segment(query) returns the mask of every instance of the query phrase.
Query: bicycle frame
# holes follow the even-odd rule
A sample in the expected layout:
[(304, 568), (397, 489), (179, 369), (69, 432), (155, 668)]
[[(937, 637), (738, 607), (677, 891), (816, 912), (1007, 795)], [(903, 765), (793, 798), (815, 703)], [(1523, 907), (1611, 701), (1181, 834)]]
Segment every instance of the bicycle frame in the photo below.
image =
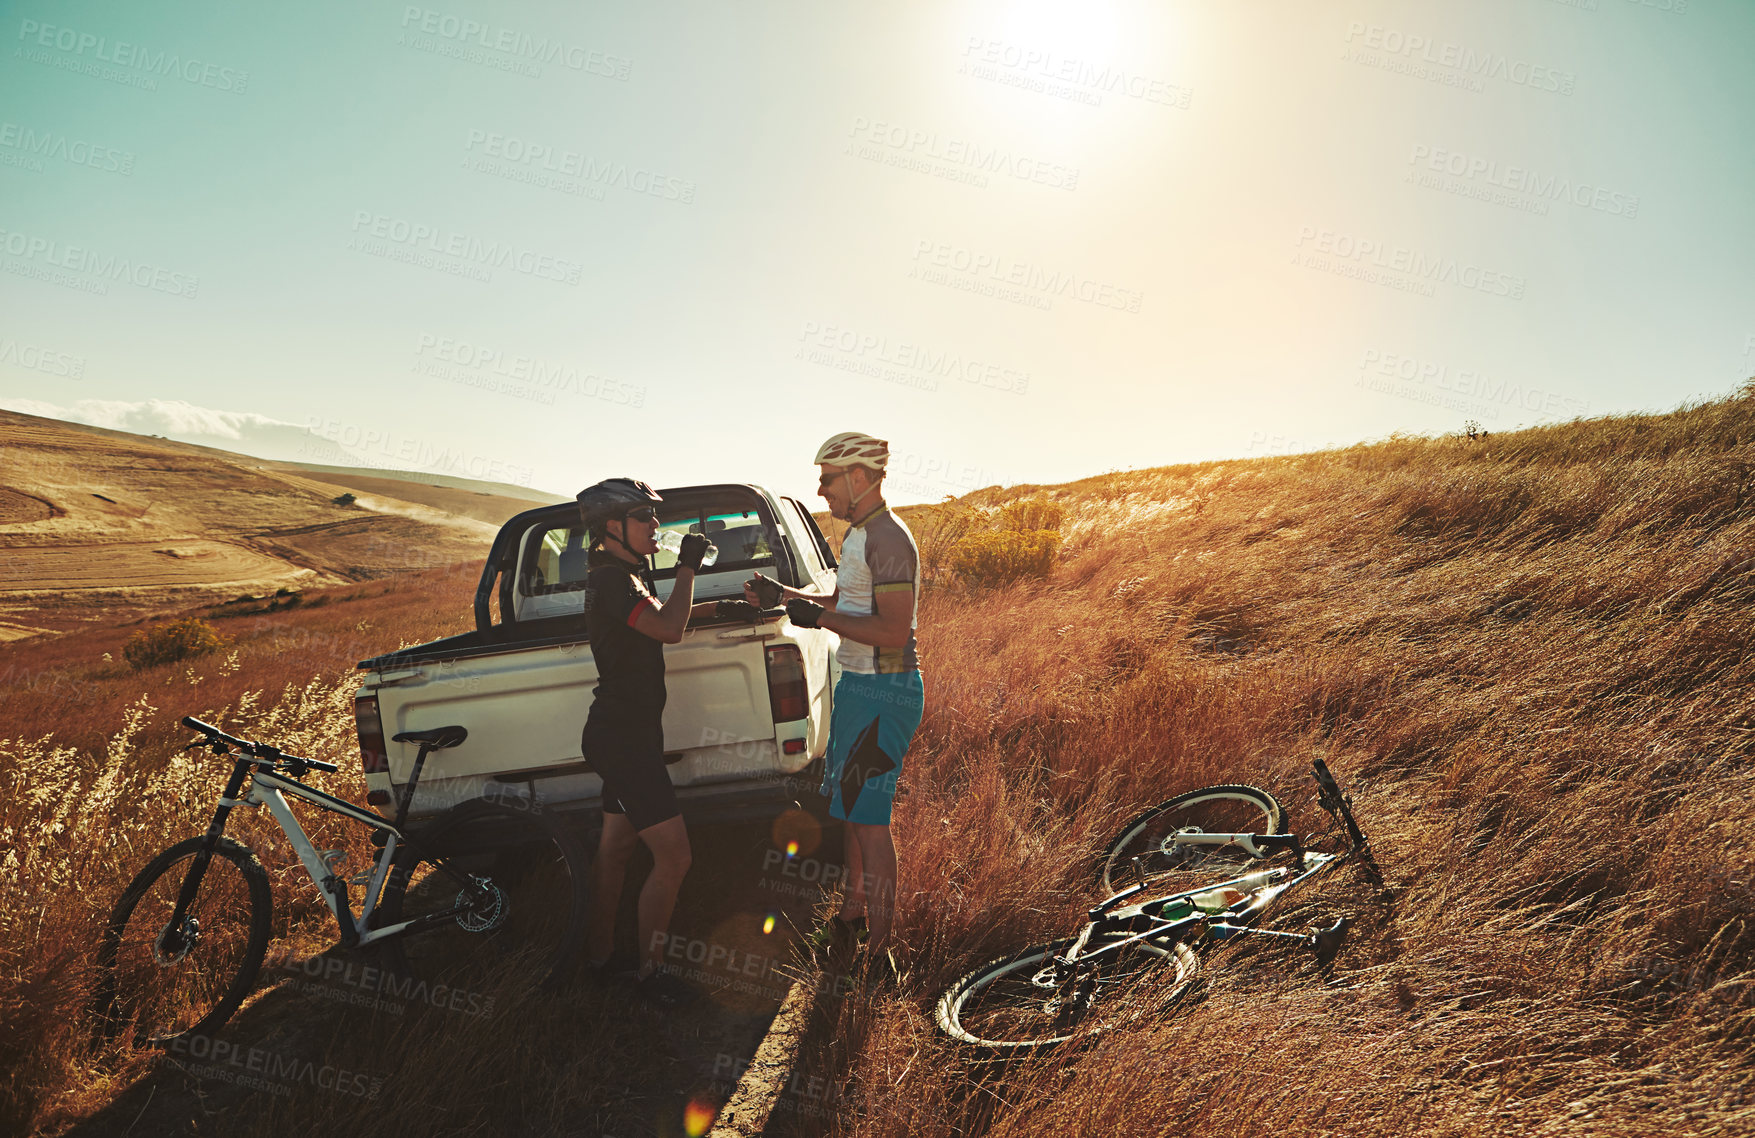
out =
[[(1171, 944), (1202, 928), (1217, 941), (1243, 935), (1307, 941), (1303, 935), (1251, 927), (1281, 896), (1349, 859), (1355, 851), (1350, 850), (1343, 855), (1304, 851), (1302, 861), (1316, 863), (1293, 876), (1289, 868), (1264, 870), (1118, 908), (1119, 904), (1147, 888), (1138, 884), (1120, 892), (1088, 911), (1088, 922), (1062, 960), (1069, 965), (1088, 962), (1146, 940)], [(1201, 912), (1169, 919), (1147, 910), (1223, 888), (1253, 891), (1246, 906), (1241, 903), (1221, 915)], [(1084, 951), (1094, 936), (1113, 933), (1127, 934), (1118, 939), (1105, 938), (1098, 949)], [(1260, 888), (1269, 881), (1287, 878), (1271, 888)]]
[[(1308, 936), (1252, 927), (1283, 895), (1358, 855), (1374, 880), (1380, 877), (1367, 842), (1327, 765), (1317, 758), (1312, 765), (1319, 789), (1319, 804), (1345, 829), (1351, 843), (1346, 852), (1334, 854), (1304, 849), (1298, 836), (1186, 831), (1168, 835), (1161, 849), (1181, 847), (1240, 848), (1253, 857), (1262, 860), (1281, 850), (1293, 852), (1298, 871), (1285, 867), (1263, 870), (1130, 905), (1121, 904), (1148, 889), (1145, 880), (1119, 892), (1087, 912), (1088, 923), (1059, 962), (1069, 968), (1148, 940), (1169, 945), (1200, 930), (1217, 941), (1247, 935), (1309, 942)], [(1161, 915), (1164, 906), (1226, 887), (1242, 891), (1248, 899), (1219, 914), (1196, 912), (1170, 919)], [(1100, 947), (1086, 952), (1094, 936), (1103, 937)]]
[[(412, 925), (411, 921), (380, 929), (368, 928), (398, 846), (407, 837), (382, 817), (275, 772), (254, 771), (244, 804), (266, 807), (287, 838), (315, 886), (335, 916), (345, 945), (365, 945), (399, 934)], [(316, 849), (285, 798), (288, 794), (364, 824), (385, 835), (381, 851), (373, 863), (362, 911), (356, 920), (349, 905), (346, 884)]]
[[(179, 948), (185, 915), (195, 896), (233, 808), (242, 805), (266, 807), (287, 838), (317, 890), (336, 919), (345, 947), (366, 945), (435, 925), (466, 911), (486, 896), (475, 878), (448, 866), (443, 858), (429, 858), (436, 868), (458, 882), (460, 905), (381, 928), (369, 927), (399, 845), (419, 846), (408, 835), (380, 815), (309, 786), (274, 769), (272, 763), (249, 755), (239, 755), (206, 834), (204, 844), (193, 860), (179, 892), (178, 902), (166, 931), (168, 950)], [(354, 917), (345, 883), (314, 846), (286, 799), (289, 794), (331, 813), (338, 814), (365, 825), (384, 836), (381, 852), (374, 861), (360, 917)]]

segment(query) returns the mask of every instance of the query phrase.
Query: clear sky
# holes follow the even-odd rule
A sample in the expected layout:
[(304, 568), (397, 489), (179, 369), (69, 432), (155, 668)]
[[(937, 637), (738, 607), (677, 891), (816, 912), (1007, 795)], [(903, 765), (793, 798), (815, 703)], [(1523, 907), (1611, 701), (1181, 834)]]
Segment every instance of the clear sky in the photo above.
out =
[(447, 471), (564, 493), (623, 472), (660, 484), (749, 480), (808, 496), (820, 439), (853, 428), (892, 440), (892, 501), (929, 501), (994, 482), (1059, 481), (1121, 468), (1312, 449), (1404, 432), (1443, 433), (1669, 407), (1730, 391), (1755, 371), (1755, 10), (1747, 0), (1490, 0), (819, 3), (654, 4), (498, 3), (117, 4), (0, 2), (0, 405), (284, 458)]

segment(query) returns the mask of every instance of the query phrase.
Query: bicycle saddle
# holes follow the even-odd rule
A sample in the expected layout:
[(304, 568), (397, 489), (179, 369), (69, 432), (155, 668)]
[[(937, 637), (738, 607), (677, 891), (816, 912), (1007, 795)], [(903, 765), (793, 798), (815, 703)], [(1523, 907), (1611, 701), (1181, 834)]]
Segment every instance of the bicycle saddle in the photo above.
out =
[(465, 741), (468, 734), (465, 727), (458, 725), (451, 725), (420, 731), (411, 731), (401, 732), (393, 736), (393, 741), (418, 743), (431, 749), (444, 749), (458, 745)]

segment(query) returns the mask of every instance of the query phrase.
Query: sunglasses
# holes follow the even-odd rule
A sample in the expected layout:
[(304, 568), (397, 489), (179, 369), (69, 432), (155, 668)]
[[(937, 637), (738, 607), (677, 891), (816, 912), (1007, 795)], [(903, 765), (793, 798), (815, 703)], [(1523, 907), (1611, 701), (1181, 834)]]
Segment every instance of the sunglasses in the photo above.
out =
[(645, 507), (632, 511), (625, 515), (627, 519), (645, 523), (657, 523), (657, 516), (655, 510), (651, 507)]

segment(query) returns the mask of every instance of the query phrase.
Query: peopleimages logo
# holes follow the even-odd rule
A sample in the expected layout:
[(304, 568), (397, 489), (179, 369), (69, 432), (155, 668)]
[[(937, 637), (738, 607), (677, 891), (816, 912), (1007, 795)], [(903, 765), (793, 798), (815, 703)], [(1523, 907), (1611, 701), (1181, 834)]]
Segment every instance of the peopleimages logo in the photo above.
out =
[[(70, 280), (84, 291), (105, 292), (105, 281), (123, 282), (186, 299), (194, 299), (199, 286), (199, 278), (114, 254), (13, 231), (0, 230), (0, 250), (31, 263), (27, 268), (48, 265), (50, 275), (83, 274)], [(34, 272), (20, 272), (19, 275), (36, 276)], [(51, 273), (53, 269), (65, 270), (62, 274)]]
[(1351, 21), (1344, 42), (1354, 46), (1344, 50), (1342, 59), (1478, 91), (1483, 89), (1479, 80), (1500, 79), (1529, 89), (1572, 96), (1577, 81), (1574, 73), (1451, 42), (1435, 42), (1423, 35), (1361, 21)]
[(357, 235), (349, 247), (374, 255), (386, 255), (383, 243), (425, 256), (451, 258), (463, 265), (484, 269), (505, 268), (539, 278), (577, 286), (581, 279), (583, 264), (522, 248), (506, 242), (489, 241), (410, 220), (359, 210), (354, 215), (352, 231)]
[(927, 160), (935, 160), (969, 172), (1006, 176), (1017, 180), (1070, 191), (1077, 189), (1080, 173), (1078, 168), (954, 137), (942, 137), (935, 131), (918, 130), (857, 115), (850, 132), (858, 157), (881, 159), (885, 151)]
[[(978, 78), (1004, 80), (999, 72), (1009, 72), (1025, 81), (1017, 84), (1042, 93), (1071, 97), (1073, 92), (1087, 94), (1091, 99), (1073, 99), (1100, 105), (1102, 94), (1115, 94), (1185, 110), (1190, 106), (1191, 89), (1114, 65), (1067, 57), (1048, 50), (1029, 48), (996, 39), (971, 36), (962, 52), (966, 60), (973, 60), (977, 67), (986, 65), (990, 73), (971, 71)], [(1064, 83), (1064, 88), (1049, 86)]]
[(509, 464), (500, 459), (436, 445), (425, 440), (399, 436), (392, 431), (311, 416), (306, 423), (309, 436), (333, 445), (326, 448), (304, 448), (301, 453), (328, 453), (338, 464), (397, 469), (413, 469), (527, 486), (533, 476), (532, 468)]
[(280, 1096), (290, 1096), (294, 1084), (300, 1083), (330, 1093), (372, 1099), (377, 1098), (386, 1080), (384, 1076), (344, 1068), (258, 1047), (241, 1047), (228, 1041), (201, 1035), (173, 1038), (168, 1048), (172, 1062), (200, 1078), (216, 1079), (247, 1088), (264, 1090)]
[(64, 378), (83, 378), (87, 362), (85, 358), (31, 344), (21, 344), (17, 339), (0, 339), (0, 364), (9, 364)]
[(805, 321), (800, 337), (802, 345), (795, 357), (823, 365), (937, 392), (939, 379), (955, 379), (969, 385), (1018, 394), (1027, 393), (1031, 373), (974, 358), (966, 358), (958, 351), (931, 347), (833, 324)]
[[(636, 408), (643, 406), (646, 386), (614, 380), (565, 364), (496, 347), (423, 332), (417, 339), (415, 371), (451, 381), (527, 397), (552, 406), (557, 394), (572, 394)], [(502, 387), (492, 381), (505, 381)]]
[[(479, 48), (498, 53), (519, 64), (557, 63), (572, 70), (623, 81), (629, 78), (631, 67), (630, 59), (544, 36), (536, 36), (507, 27), (499, 27), (417, 6), (405, 6), (401, 25), (405, 33), (412, 32), (447, 41), (464, 48)], [(409, 46), (425, 47), (416, 41)]]
[(1489, 376), (1471, 369), (1453, 368), (1450, 364), (1377, 349), (1366, 349), (1359, 364), (1360, 376), (1355, 386), (1460, 410), (1479, 412), (1497, 420), (1497, 407), (1512, 407), (1546, 415), (1584, 416), (1589, 410), (1588, 401)]
[[(15, 150), (33, 159), (50, 158), (102, 171), (126, 175), (132, 175), (135, 159), (135, 154), (48, 131), (40, 132), (9, 121), (0, 123), (0, 148)], [(33, 168), (41, 171), (40, 161)]]
[[(31, 48), (48, 49), (82, 60), (110, 64), (136, 74), (136, 78), (173, 77), (192, 84), (235, 93), (242, 93), (248, 85), (249, 72), (191, 58), (186, 59), (174, 52), (157, 50), (65, 27), (23, 18), (17, 38)], [(34, 62), (57, 62), (50, 59), (33, 57)]]
[[(1297, 249), (1311, 248), (1316, 255), (1294, 253), (1295, 263), (1366, 279), (1374, 283), (1392, 283), (1397, 280), (1425, 287), (1427, 296), (1433, 284), (1447, 284), (1511, 299), (1523, 298), (1526, 278), (1443, 256), (1435, 256), (1402, 246), (1387, 246), (1379, 242), (1330, 229), (1302, 226), (1296, 243)], [(1378, 280), (1379, 273), (1388, 280)]]
[[(1523, 196), (1544, 207), (1538, 212), (1546, 212), (1545, 203), (1564, 201), (1576, 206), (1631, 219), (1636, 218), (1640, 202), (1639, 196), (1585, 183), (1575, 183), (1566, 178), (1457, 151), (1424, 144), (1415, 144), (1408, 160), (1416, 172), (1423, 170)], [(1439, 182), (1429, 188), (1450, 188)], [(1428, 185), (1423, 176), (1420, 184)]]
[[(479, 167), (482, 171), (521, 180), (539, 179), (541, 175), (552, 175), (555, 188), (565, 188), (566, 180), (583, 180), (584, 184), (621, 189), (635, 193), (689, 204), (693, 203), (697, 188), (693, 181), (610, 160), (601, 160), (579, 152), (550, 144), (533, 142), (514, 136), (474, 129), (468, 132), (465, 150), (503, 163), (502, 168)], [(513, 170), (529, 171), (522, 178)]]
[(1062, 270), (1053, 270), (1000, 255), (976, 251), (945, 243), (922, 239), (917, 241), (913, 256), (915, 265), (908, 276), (935, 283), (946, 283), (947, 274), (955, 274), (955, 278), (999, 287), (1014, 286), (1032, 299), (1050, 303), (1055, 296), (1137, 314), (1143, 300), (1143, 292), (1119, 287)]

